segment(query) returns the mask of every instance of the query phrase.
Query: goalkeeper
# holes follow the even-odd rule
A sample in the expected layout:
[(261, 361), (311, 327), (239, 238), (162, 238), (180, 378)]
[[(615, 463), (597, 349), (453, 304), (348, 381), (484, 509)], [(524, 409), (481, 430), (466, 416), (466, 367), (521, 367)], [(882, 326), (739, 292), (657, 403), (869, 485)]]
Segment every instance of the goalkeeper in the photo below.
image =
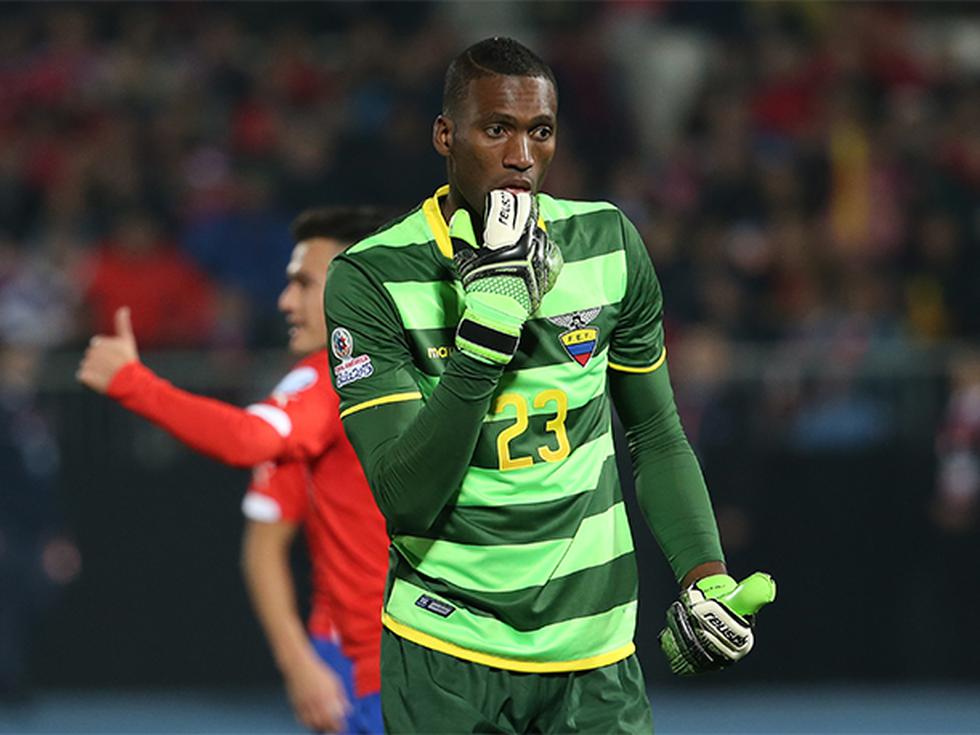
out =
[(399, 220), (348, 250), (331, 267), (325, 296), (333, 379), (341, 400), (341, 417), (389, 529), (392, 547), (383, 616), (382, 706), (387, 732), (651, 732), (651, 713), (633, 643), (638, 575), (613, 452), (610, 396), (627, 430), (640, 505), (683, 590), (669, 612), (661, 641), (672, 670), (684, 675), (723, 668), (744, 656), (754, 644), (750, 617), (775, 595), (771, 579), (760, 573), (739, 586), (728, 574), (703, 476), (678, 420), (667, 371), (660, 288), (636, 228), (610, 203), (559, 200), (539, 192), (557, 143), (557, 92), (552, 70), (528, 49), (507, 38), (479, 42), (454, 59), (446, 74), (443, 108), (433, 127), (433, 147), (446, 159), (449, 184)]

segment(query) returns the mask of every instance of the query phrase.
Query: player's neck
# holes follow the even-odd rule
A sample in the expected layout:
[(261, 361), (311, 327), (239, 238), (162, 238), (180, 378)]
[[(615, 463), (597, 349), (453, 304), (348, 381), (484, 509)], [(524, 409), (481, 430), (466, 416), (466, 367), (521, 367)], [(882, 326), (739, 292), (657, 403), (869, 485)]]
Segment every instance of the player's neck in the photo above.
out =
[(464, 206), (464, 201), (457, 191), (450, 185), (447, 195), (439, 200), (439, 205), (444, 221), (448, 224), (454, 212)]

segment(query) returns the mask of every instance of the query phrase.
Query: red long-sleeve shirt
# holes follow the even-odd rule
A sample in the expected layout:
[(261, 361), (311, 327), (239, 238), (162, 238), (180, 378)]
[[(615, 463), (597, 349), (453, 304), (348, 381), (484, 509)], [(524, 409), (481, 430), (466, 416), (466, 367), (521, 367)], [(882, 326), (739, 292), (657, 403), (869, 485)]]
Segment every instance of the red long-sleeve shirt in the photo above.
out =
[(267, 522), (281, 520), (301, 523), (305, 527), (313, 570), (313, 604), (308, 627), (313, 635), (329, 635), (335, 626), (344, 652), (354, 663), (356, 692), (360, 697), (380, 690), (380, 614), (387, 564), (388, 541), (382, 517), (376, 506), (358, 460), (343, 431), (339, 417), (339, 400), (330, 383), (326, 351), (320, 351), (299, 362), (265, 400), (244, 409), (179, 389), (135, 361), (118, 372), (109, 386), (109, 395), (130, 410), (156, 423), (191, 448), (233, 466), (254, 466), (253, 479), (242, 505), (245, 514), (255, 520)]

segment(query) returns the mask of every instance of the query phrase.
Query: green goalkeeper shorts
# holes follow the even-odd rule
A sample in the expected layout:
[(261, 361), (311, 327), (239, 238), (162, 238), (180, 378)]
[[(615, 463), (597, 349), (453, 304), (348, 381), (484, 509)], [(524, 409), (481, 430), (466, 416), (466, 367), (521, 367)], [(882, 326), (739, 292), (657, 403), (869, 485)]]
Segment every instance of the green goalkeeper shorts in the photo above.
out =
[(652, 717), (640, 666), (635, 654), (614, 664), (592, 670), (550, 674), (530, 674), (497, 669), (464, 660), (414, 644), (384, 628), (381, 653), (382, 708), (386, 733), (582, 733), (653, 733)]

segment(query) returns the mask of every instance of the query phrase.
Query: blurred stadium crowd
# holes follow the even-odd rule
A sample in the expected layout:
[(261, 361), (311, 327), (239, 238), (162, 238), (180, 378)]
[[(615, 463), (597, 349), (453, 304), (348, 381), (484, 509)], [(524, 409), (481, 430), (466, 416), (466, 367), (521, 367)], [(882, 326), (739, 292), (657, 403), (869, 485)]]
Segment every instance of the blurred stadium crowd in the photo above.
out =
[[(624, 209), (642, 231), (664, 288), (671, 367), (687, 429), (701, 449), (737, 441), (783, 443), (805, 449), (851, 449), (905, 441), (939, 448), (935, 520), (950, 533), (974, 527), (980, 487), (980, 97), (980, 7), (945, 3), (695, 3), (611, 0), (599, 3), (3, 4), (0, 13), (0, 346), (48, 350), (80, 348), (93, 332), (110, 331), (114, 309), (128, 303), (141, 348), (281, 348), (285, 334), (275, 305), (290, 247), (288, 223), (303, 207), (327, 203), (370, 203), (408, 209), (443, 183), (443, 164), (429, 144), (431, 122), (440, 107), (442, 74), (450, 57), (491, 28), (526, 41), (556, 68), (560, 92), (560, 146), (546, 189), (559, 197), (609, 199)], [(13, 377), (0, 385), (4, 397), (20, 389)]]
[[(117, 306), (132, 305), (134, 326), (142, 347), (276, 347), (283, 342), (275, 301), (289, 249), (287, 222), (302, 208), (330, 201), (412, 207), (443, 180), (442, 163), (427, 142), (447, 58), (487, 27), (509, 31), (531, 42), (556, 69), (561, 88), (561, 145), (547, 188), (559, 197), (611, 199), (627, 211), (643, 232), (666, 294), (668, 333), (679, 369), (702, 404), (708, 387), (736, 373), (773, 372), (764, 418), (807, 446), (874, 443), (923, 421), (895, 422), (894, 410), (856, 382), (858, 375), (913, 363), (912, 350), (980, 338), (980, 15), (969, 5), (822, 3), (650, 3), (364, 3), (272, 4), (6, 5), (0, 36), (0, 334), (6, 341), (77, 347), (93, 332), (109, 330)], [(735, 344), (774, 346), (761, 365), (732, 358)], [(818, 386), (804, 384), (804, 372), (833, 373)], [(702, 411), (692, 409), (691, 430), (697, 435)]]
[[(980, 49), (956, 46), (956, 19), (922, 4), (724, 5), (710, 13), (678, 3), (530, 4), (516, 19), (559, 73), (563, 138), (549, 189), (560, 196), (612, 198), (641, 225), (665, 288), (673, 335), (698, 325), (737, 339), (787, 340), (810, 336), (887, 340), (980, 337), (980, 264), (976, 207), (980, 182)], [(144, 346), (280, 344), (268, 328), (288, 248), (287, 220), (304, 206), (341, 200), (411, 207), (442, 180), (441, 162), (428, 145), (430, 122), (439, 108), (441, 71), (463, 40), (452, 6), (353, 4), (239, 7), (201, 4), (114, 6), (5, 6), (0, 41), (0, 214), (3, 248), (3, 333), (60, 346), (109, 325), (108, 317), (119, 302), (133, 303), (137, 331)]]
[[(980, 184), (980, 53), (976, 12), (972, 40), (947, 6), (835, 4), (689, 6), (658, 2), (514, 5), (514, 31), (528, 36), (560, 75), (562, 141), (549, 189), (559, 196), (611, 198), (642, 227), (664, 286), (674, 336), (698, 326), (739, 340), (791, 340), (810, 337), (867, 340), (974, 338), (980, 335), (980, 244), (976, 209)], [(287, 220), (304, 206), (341, 200), (411, 207), (442, 181), (441, 162), (427, 143), (446, 61), (468, 38), (453, 5), (353, 3), (246, 7), (195, 4), (118, 6), (6, 5), (0, 37), (0, 205), (4, 336), (67, 345), (107, 326), (115, 305), (131, 302), (140, 343), (149, 346), (276, 345), (274, 300), (289, 246)]]

